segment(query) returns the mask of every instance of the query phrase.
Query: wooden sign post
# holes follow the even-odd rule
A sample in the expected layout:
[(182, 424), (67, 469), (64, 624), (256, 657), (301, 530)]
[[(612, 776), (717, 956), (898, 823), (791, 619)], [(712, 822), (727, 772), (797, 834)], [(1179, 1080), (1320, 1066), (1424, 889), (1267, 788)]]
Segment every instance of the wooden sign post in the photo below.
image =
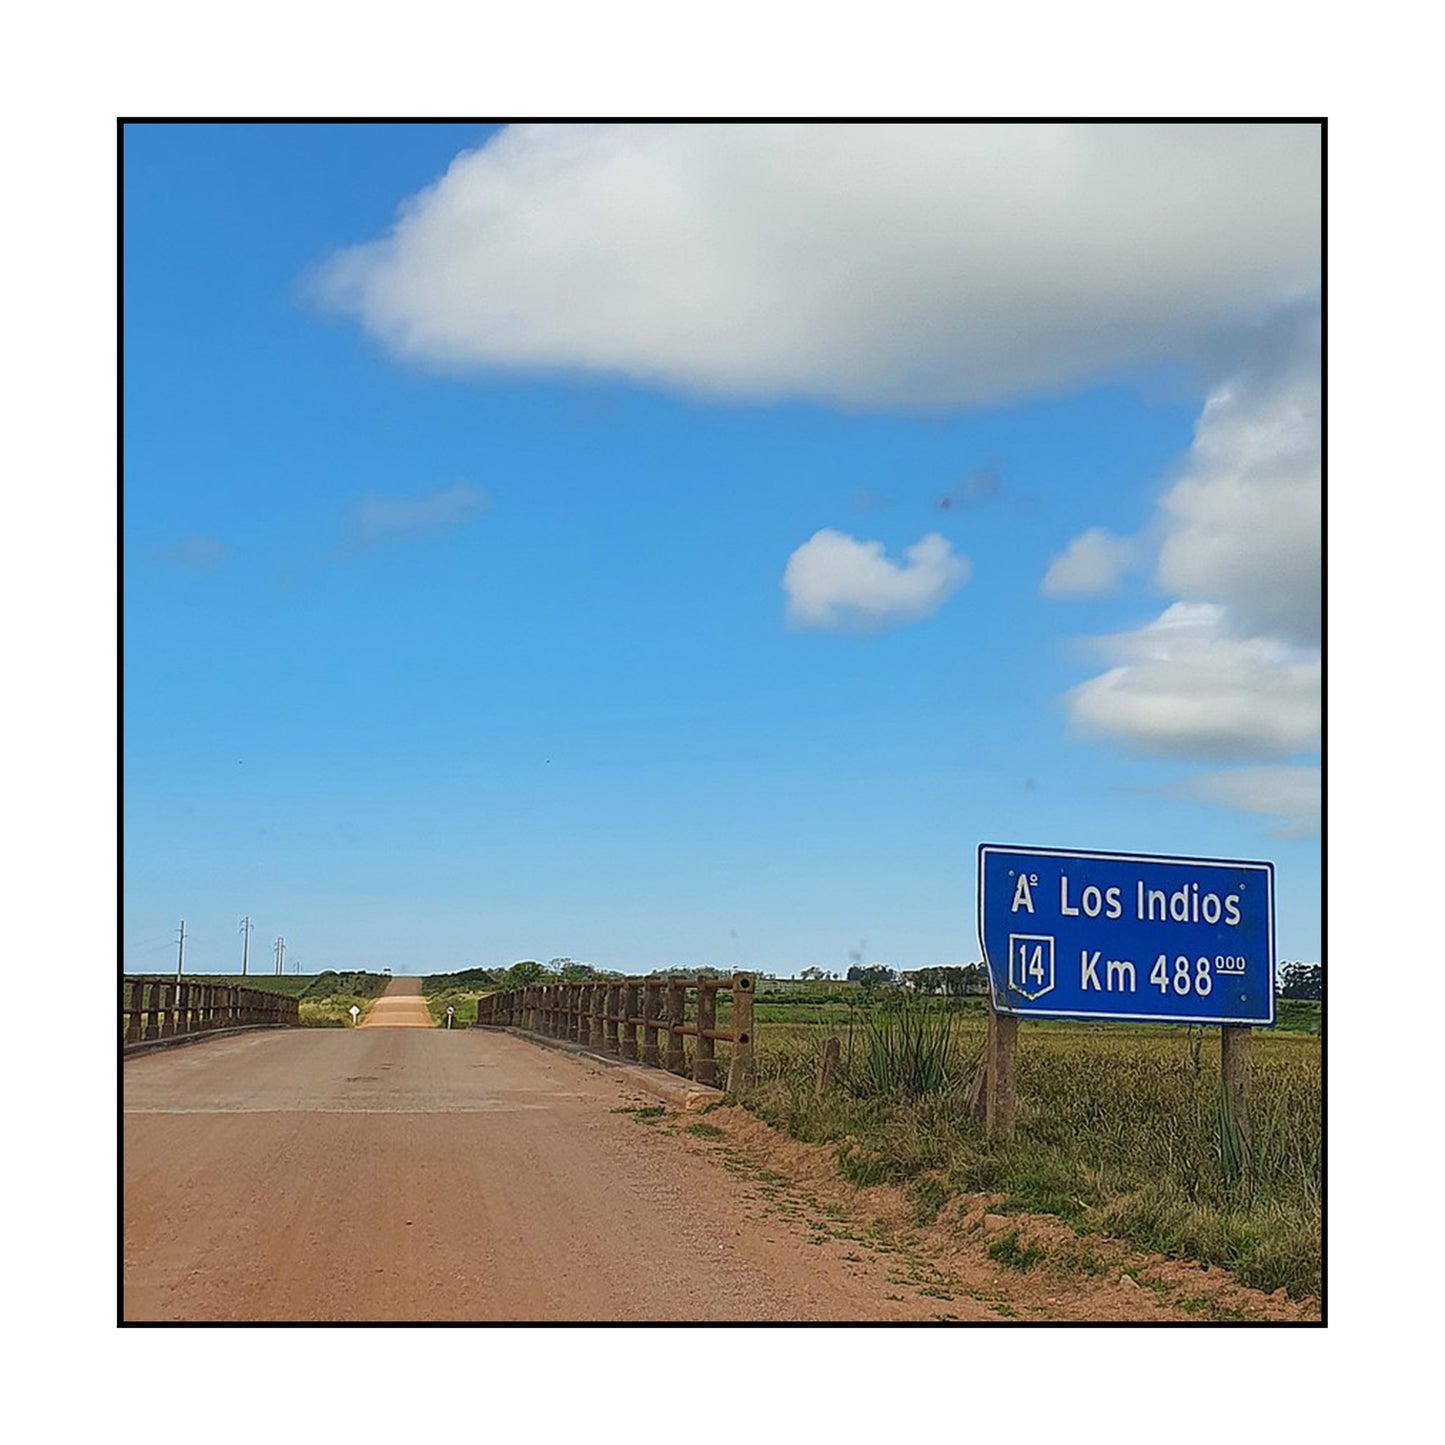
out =
[(1011, 1140), (1014, 1136), (1016, 1109), (1016, 1048), (1018, 1023), (1015, 1018), (996, 1012), (990, 1001), (986, 1050), (985, 1097), (985, 1129), (989, 1138)]

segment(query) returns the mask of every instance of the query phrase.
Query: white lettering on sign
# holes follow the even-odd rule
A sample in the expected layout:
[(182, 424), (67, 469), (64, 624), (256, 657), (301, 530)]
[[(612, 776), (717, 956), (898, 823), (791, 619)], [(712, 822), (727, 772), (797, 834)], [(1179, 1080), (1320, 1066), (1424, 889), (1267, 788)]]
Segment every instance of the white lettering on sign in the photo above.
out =
[(1102, 960), (1103, 976), (1101, 981), (1099, 970), (1101, 966), (1101, 954), (1099, 950), (1081, 950), (1081, 989), (1086, 992), (1092, 990), (1106, 992), (1134, 992), (1136, 985), (1135, 965), (1132, 960)]
[[(1192, 960), (1187, 955), (1177, 955), (1171, 962), (1166, 954), (1160, 953), (1150, 973), (1149, 981), (1158, 987), (1161, 994), (1173, 993), (1180, 996), (1194, 995), (1206, 998), (1212, 991), (1212, 966), (1210, 957), (1202, 956)], [(1225, 960), (1220, 958), (1213, 961), (1222, 966)], [(1236, 972), (1233, 968), (1221, 971)]]
[[(1088, 885), (1083, 890), (1079, 900), (1084, 915), (1091, 918), (1098, 917), (1102, 914), (1111, 920), (1120, 918), (1123, 912), (1121, 890), (1116, 886), (1111, 886), (1102, 891), (1096, 886)], [(1063, 916), (1076, 917), (1080, 915), (1080, 906), (1070, 906), (1069, 895), (1069, 881), (1066, 875), (1061, 875), (1061, 894), (1060, 911)]]
[[(1021, 906), (1032, 914), (1034, 910), (1031, 889), (1031, 884), (1029, 876), (1021, 873), (1018, 877), (1011, 907), (1011, 912), (1017, 912)], [(1033, 881), (1037, 881), (1036, 876)]]
[(1147, 888), (1141, 879), (1136, 884), (1136, 917), (1142, 921), (1206, 923), (1212, 925), (1222, 922), (1232, 927), (1241, 925), (1242, 917), (1239, 897), (1232, 893), (1223, 898), (1212, 892), (1202, 892), (1196, 881), (1167, 894), (1163, 889)]

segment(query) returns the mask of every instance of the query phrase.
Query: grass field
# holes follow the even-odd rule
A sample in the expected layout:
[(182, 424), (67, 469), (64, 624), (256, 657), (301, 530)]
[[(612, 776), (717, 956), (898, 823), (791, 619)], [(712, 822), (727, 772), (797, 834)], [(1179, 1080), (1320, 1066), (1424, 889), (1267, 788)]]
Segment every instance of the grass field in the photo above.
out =
[[(746, 1105), (760, 1117), (803, 1141), (833, 1145), (841, 1173), (859, 1185), (890, 1182), (909, 1189), (921, 1224), (939, 1216), (961, 1192), (997, 1195), (1000, 1209), (1056, 1214), (1083, 1232), (1112, 1235), (1160, 1252), (1228, 1267), (1245, 1283), (1270, 1291), (1282, 1286), (1297, 1299), (1318, 1294), (1320, 1283), (1322, 1124), (1320, 1005), (1310, 1002), (1280, 1009), (1282, 1028), (1255, 1031), (1253, 1042), (1250, 1157), (1238, 1162), (1220, 1125), (1219, 1030), (1071, 1022), (1020, 1023), (1017, 1057), (1020, 1106), (1016, 1140), (992, 1143), (968, 1116), (965, 1093), (983, 1053), (986, 1021), (982, 1000), (930, 1001), (912, 1006), (928, 1015), (941, 1071), (922, 1094), (885, 1086), (876, 1068), (887, 1015), (874, 999), (867, 1008), (824, 997), (775, 999), (760, 991), (757, 1007), (758, 1086)], [(842, 1064), (835, 1082), (819, 1093), (816, 1076), (825, 1038), (838, 1037)]]

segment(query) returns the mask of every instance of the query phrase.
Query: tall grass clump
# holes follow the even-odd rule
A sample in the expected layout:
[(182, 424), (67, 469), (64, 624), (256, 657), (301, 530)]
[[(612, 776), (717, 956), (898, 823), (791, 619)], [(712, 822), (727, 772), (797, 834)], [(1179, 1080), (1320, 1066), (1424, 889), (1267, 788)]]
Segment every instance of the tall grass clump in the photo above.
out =
[(954, 1041), (953, 1014), (905, 999), (896, 1006), (870, 1015), (865, 1018), (861, 1050), (846, 1070), (848, 1086), (857, 1097), (915, 1099), (948, 1092), (958, 1081), (951, 1059)]

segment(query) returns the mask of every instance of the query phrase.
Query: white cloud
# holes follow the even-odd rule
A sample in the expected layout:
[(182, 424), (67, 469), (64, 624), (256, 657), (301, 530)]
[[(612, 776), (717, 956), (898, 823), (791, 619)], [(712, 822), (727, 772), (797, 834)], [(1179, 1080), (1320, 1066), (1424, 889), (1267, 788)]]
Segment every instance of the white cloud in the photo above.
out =
[(1117, 660), (1114, 667), (1068, 693), (1070, 716), (1080, 730), (1142, 752), (1219, 761), (1289, 757), (1317, 749), (1320, 738), (1321, 668), (1318, 657), (1298, 652), (1273, 639), (1232, 635), (1227, 629), (1225, 609), (1213, 604), (1176, 603), (1145, 629), (1101, 640), (1101, 646)]
[(1226, 332), (1319, 287), (1319, 128), (1307, 125), (645, 125), (519, 125), (454, 160), (442, 178), (404, 203), (389, 235), (332, 256), (316, 277), (319, 297), (357, 319), (401, 358), (448, 367), (583, 368), (708, 394), (751, 398), (808, 397), (850, 404), (900, 406), (986, 402), (1166, 358), (1199, 358)]
[(1282, 819), (1279, 835), (1296, 836), (1317, 831), (1321, 817), (1321, 769), (1317, 766), (1260, 766), (1209, 772), (1189, 779), (1172, 790), (1179, 796)]
[[(1115, 666), (1069, 693), (1068, 708), (1079, 729), (1134, 750), (1205, 760), (1287, 758), (1317, 751), (1321, 741), (1322, 486), (1318, 316), (1312, 304), (1280, 312), (1253, 334), (1252, 360), (1211, 391), (1197, 423), (1192, 447), (1143, 534), (1158, 540), (1157, 581), (1163, 591), (1181, 599), (1148, 627), (1103, 643)], [(1223, 770), (1200, 775), (1174, 791), (1178, 795), (1283, 819), (1282, 833), (1307, 833), (1319, 827), (1320, 776), (1317, 764)]]
[(1312, 644), (1320, 639), (1322, 592), (1322, 513), (1321, 424), (1317, 320), (1310, 314), (1289, 355), (1238, 374), (1212, 392), (1199, 419), (1183, 477), (1161, 500), (1161, 518), (1166, 529), (1157, 567), (1160, 585), (1173, 596), (1217, 601), (1227, 605), (1240, 628)]
[(357, 510), (354, 527), (356, 539), (366, 544), (448, 529), (460, 525), (489, 510), (491, 505), (488, 495), (476, 487), (463, 483), (425, 495), (413, 497), (386, 497), (374, 495), (364, 498)]
[(782, 583), (788, 595), (788, 616), (792, 625), (802, 628), (876, 630), (922, 619), (934, 613), (951, 594), (968, 580), (972, 569), (968, 558), (955, 554), (949, 541), (932, 532), (905, 550), (903, 565), (888, 558), (880, 541), (863, 541), (831, 529), (820, 530), (790, 555)]
[(1118, 537), (1106, 529), (1096, 527), (1087, 530), (1072, 540), (1064, 553), (1052, 562), (1042, 582), (1042, 592), (1050, 597), (1095, 596), (1117, 592), (1122, 575), (1134, 565), (1136, 546), (1132, 541)]

